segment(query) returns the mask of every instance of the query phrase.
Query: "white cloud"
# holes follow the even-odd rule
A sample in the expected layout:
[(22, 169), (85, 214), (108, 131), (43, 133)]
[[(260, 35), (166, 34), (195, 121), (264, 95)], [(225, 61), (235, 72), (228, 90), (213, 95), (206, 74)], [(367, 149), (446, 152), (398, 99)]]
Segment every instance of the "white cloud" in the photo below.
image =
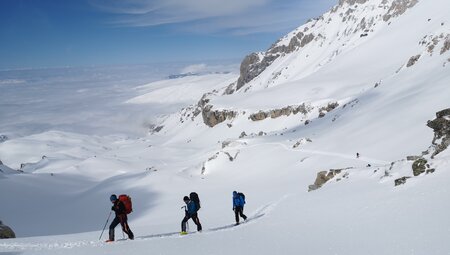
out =
[(91, 3), (105, 11), (116, 13), (129, 14), (136, 15), (153, 13), (170, 16), (179, 16), (181, 15), (195, 19), (200, 17), (200, 18), (233, 14), (245, 11), (255, 7), (265, 5), (272, 0), (228, 0), (225, 2), (222, 0), (126, 0), (120, 1), (98, 0), (92, 0)]
[(133, 26), (137, 27), (148, 26), (157, 26), (167, 24), (177, 24), (179, 30), (200, 33), (226, 32), (233, 34), (246, 34), (266, 32), (277, 30), (281, 30), (298, 26), (300, 22), (317, 15), (329, 8), (338, 1), (336, 0), (227, 0), (126, 0), (121, 1), (99, 0), (91, 0), (93, 5), (104, 11), (116, 14), (112, 23), (119, 26)]
[(207, 65), (202, 63), (203, 64), (196, 64), (187, 66), (182, 69), (181, 73), (199, 73), (207, 69)]
[(234, 61), (227, 63), (222, 63), (225, 61), (221, 60), (220, 59), (219, 63), (212, 61), (204, 63), (194, 64), (183, 67), (180, 71), (181, 74), (193, 73), (197, 74), (216, 73), (228, 73), (226, 72), (234, 73), (238, 73), (240, 64), (239, 60)]

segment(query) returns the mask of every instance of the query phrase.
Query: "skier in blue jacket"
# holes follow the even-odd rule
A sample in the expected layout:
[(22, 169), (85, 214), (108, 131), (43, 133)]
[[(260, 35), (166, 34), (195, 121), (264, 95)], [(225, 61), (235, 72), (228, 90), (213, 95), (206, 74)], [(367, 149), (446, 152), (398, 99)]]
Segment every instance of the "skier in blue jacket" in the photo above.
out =
[(233, 210), (235, 213), (236, 225), (240, 224), (239, 223), (239, 216), (241, 216), (245, 221), (247, 218), (247, 217), (243, 212), (245, 201), (245, 200), (242, 193), (240, 195), (237, 191), (233, 191)]
[(187, 221), (191, 218), (197, 226), (197, 231), (202, 231), (202, 227), (198, 217), (198, 213), (197, 212), (199, 209), (195, 203), (195, 202), (191, 200), (188, 196), (184, 196), (183, 201), (186, 203), (185, 216), (182, 221), (181, 225), (182, 229), (181, 234), (183, 235), (187, 234), (186, 229), (186, 225)]

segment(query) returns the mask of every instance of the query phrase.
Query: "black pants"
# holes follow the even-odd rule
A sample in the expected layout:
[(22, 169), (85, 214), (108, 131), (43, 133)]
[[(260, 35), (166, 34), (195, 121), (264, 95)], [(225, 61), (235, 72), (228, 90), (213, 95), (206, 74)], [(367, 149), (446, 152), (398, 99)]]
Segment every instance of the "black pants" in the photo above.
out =
[(181, 225), (182, 231), (183, 232), (187, 231), (186, 230), (186, 224), (191, 217), (192, 219), (197, 226), (197, 231), (201, 231), (202, 229), (202, 227), (198, 217), (197, 213), (192, 214), (194, 215), (188, 215), (186, 212), (186, 215), (182, 221)]
[(120, 223), (122, 227), (123, 232), (124, 232), (128, 235), (129, 239), (134, 239), (134, 235), (129, 226), (127, 222), (127, 216), (125, 215), (116, 215), (109, 228), (109, 240), (114, 241), (115, 239), (115, 235), (114, 230), (116, 226)]
[(236, 206), (234, 210), (235, 214), (236, 223), (239, 223), (239, 216), (241, 216), (245, 221), (247, 218), (247, 216), (243, 214), (243, 207), (239, 206)]

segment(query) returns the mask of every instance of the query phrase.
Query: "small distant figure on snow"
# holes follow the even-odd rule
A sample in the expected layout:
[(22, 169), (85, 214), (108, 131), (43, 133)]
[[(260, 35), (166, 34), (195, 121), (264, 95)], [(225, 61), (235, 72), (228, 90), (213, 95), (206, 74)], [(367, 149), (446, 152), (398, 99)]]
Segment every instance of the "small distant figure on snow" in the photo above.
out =
[(245, 196), (243, 193), (235, 191), (233, 191), (233, 210), (235, 213), (236, 226), (237, 224), (238, 226), (240, 217), (241, 217), (245, 220), (244, 221), (248, 218), (247, 217), (243, 212), (245, 201)]
[(360, 155), (357, 151), (356, 156), (357, 159), (358, 157), (359, 159)]
[(371, 164), (367, 164), (367, 167), (371, 167)]
[(187, 234), (186, 227), (188, 220), (192, 218), (192, 219), (197, 226), (197, 231), (202, 231), (202, 227), (200, 221), (198, 217), (198, 211), (200, 208), (200, 201), (197, 193), (195, 192), (190, 192), (190, 197), (186, 196), (184, 196), (183, 200), (186, 204), (186, 206), (184, 206), (185, 210), (185, 216), (182, 221), (181, 226), (182, 229), (180, 234), (182, 235), (186, 235)]

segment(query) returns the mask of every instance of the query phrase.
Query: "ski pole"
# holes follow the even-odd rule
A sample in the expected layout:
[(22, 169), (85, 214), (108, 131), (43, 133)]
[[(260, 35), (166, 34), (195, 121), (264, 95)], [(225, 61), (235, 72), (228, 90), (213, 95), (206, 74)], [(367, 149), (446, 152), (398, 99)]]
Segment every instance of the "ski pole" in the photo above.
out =
[(111, 215), (112, 211), (110, 211), (109, 215), (103, 229), (101, 234), (99, 238), (100, 241), (103, 234), (109, 220)]
[[(187, 215), (187, 206), (183, 206), (180, 208), (185, 210), (185, 215)], [(186, 223), (187, 229), (186, 229), (188, 233), (189, 231), (189, 222), (188, 221)]]

